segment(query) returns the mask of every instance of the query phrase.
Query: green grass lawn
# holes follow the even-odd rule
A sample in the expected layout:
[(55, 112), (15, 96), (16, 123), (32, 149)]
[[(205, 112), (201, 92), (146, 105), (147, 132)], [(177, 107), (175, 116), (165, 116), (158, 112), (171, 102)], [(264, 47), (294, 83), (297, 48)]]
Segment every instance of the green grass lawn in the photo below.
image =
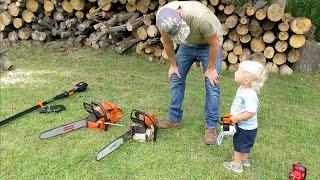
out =
[[(208, 146), (203, 144), (204, 128), (204, 79), (201, 71), (193, 69), (188, 76), (184, 107), (184, 127), (180, 129), (161, 130), (155, 143), (141, 143), (130, 140), (110, 155), (99, 161), (94, 160), (98, 151), (128, 129), (123, 127), (112, 127), (106, 132), (97, 132), (86, 129), (81, 129), (65, 135), (46, 140), (39, 140), (39, 134), (44, 131), (71, 121), (86, 117), (87, 113), (82, 106), (83, 101), (111, 101), (123, 109), (125, 115), (119, 123), (129, 126), (132, 123), (129, 116), (132, 109), (155, 112), (159, 119), (165, 118), (170, 99), (170, 85), (167, 79), (168, 63), (156, 61), (150, 62), (144, 57), (131, 53), (120, 55), (109, 49), (94, 50), (89, 48), (65, 48), (63, 42), (42, 44), (24, 42), (16, 45), (6, 54), (15, 66), (15, 70), (10, 72), (0, 71), (1, 75), (1, 120), (32, 106), (39, 101), (47, 100), (65, 90), (69, 90), (77, 82), (84, 81), (89, 84), (87, 91), (66, 99), (56, 101), (51, 104), (64, 104), (67, 110), (57, 114), (41, 114), (33, 112), (0, 128), (1, 145), (0, 150), (0, 179), (220, 179), (286, 179), (292, 163), (301, 162), (308, 167), (308, 179), (320, 179), (320, 84), (320, 69), (311, 74), (305, 74), (295, 71), (293, 76), (270, 76), (260, 94), (259, 131), (256, 142), (250, 157), (251, 167), (246, 168), (242, 174), (237, 174), (223, 168), (222, 162), (230, 160), (233, 149), (231, 137), (226, 138), (222, 146)], [(233, 73), (223, 72), (220, 79), (222, 92), (220, 112), (223, 114), (229, 111), (237, 86), (233, 80)]]

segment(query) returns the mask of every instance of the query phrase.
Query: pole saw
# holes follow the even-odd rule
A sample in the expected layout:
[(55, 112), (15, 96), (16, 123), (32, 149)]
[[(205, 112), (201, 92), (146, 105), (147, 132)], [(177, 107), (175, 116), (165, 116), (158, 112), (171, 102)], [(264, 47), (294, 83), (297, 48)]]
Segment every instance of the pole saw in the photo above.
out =
[(0, 126), (1, 126), (19, 118), (20, 117), (29, 113), (37, 109), (43, 108), (46, 105), (56, 100), (71, 96), (75, 93), (85, 91), (87, 88), (88, 84), (84, 82), (79, 82), (70, 90), (57, 95), (50, 99), (42, 102), (39, 102), (34, 106), (21, 112), (16, 114), (1, 121), (0, 122)]
[(137, 110), (132, 110), (130, 118), (134, 123), (130, 126), (129, 130), (119, 137), (113, 141), (108, 145), (98, 152), (96, 156), (96, 160), (99, 160), (106, 156), (115, 150), (130, 139), (136, 140), (141, 142), (152, 141), (156, 141), (158, 126), (157, 127), (158, 120), (155, 115), (155, 114), (151, 113), (147, 113)]

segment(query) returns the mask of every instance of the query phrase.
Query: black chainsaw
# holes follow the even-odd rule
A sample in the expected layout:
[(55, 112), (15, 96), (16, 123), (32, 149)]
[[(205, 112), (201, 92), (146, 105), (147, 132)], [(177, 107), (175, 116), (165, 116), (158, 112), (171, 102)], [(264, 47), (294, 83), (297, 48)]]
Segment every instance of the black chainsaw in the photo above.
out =
[(99, 160), (106, 156), (115, 150), (123, 144), (130, 139), (136, 140), (142, 142), (152, 141), (156, 141), (156, 140), (158, 128), (157, 122), (158, 124), (158, 120), (155, 115), (155, 114), (151, 113), (147, 113), (137, 110), (132, 110), (130, 117), (133, 122), (134, 123), (130, 126), (129, 130), (105, 147), (100, 151), (98, 152), (96, 156), (96, 160)]

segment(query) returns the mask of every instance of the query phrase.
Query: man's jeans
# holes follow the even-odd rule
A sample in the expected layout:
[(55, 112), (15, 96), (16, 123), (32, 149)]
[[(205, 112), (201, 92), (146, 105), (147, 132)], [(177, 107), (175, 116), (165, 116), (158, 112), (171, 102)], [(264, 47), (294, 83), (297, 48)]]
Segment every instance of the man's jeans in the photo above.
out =
[[(189, 45), (181, 44), (176, 55), (176, 61), (181, 77), (180, 79), (176, 74), (172, 75), (170, 79), (171, 83), (171, 103), (168, 112), (168, 118), (173, 122), (181, 122), (183, 114), (182, 105), (184, 97), (185, 89), (186, 85), (185, 84), (186, 77), (196, 57), (199, 59), (202, 65), (204, 73), (206, 70), (208, 65), (209, 47), (208, 45), (197, 45), (193, 46)], [(206, 99), (204, 112), (205, 114), (205, 128), (213, 128), (216, 124), (219, 119), (220, 89), (220, 85), (212, 85), (209, 80), (205, 77)], [(220, 73), (221, 68), (222, 54), (222, 50), (220, 46), (218, 58), (216, 64), (216, 70)]]

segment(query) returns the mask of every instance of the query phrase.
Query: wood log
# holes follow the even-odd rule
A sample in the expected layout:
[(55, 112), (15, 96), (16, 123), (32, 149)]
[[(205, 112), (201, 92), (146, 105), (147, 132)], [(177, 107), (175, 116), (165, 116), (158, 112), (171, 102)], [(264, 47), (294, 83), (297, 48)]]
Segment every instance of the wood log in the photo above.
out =
[(98, 0), (98, 5), (102, 11), (106, 11), (106, 12), (110, 10), (112, 6), (112, 2), (109, 0)]
[(282, 22), (278, 24), (278, 29), (281, 31), (288, 31), (290, 26), (289, 27), (289, 23), (286, 22)]
[(265, 7), (263, 8), (262, 8), (256, 11), (255, 15), (256, 19), (261, 21), (265, 19), (267, 15), (267, 11), (268, 9), (269, 8)]
[(23, 20), (28, 23), (32, 22), (34, 15), (33, 13), (27, 10), (23, 10), (22, 15), (21, 15)]
[(223, 11), (225, 7), (223, 4), (219, 4), (218, 7), (218, 9), (219, 11)]
[(258, 20), (254, 18), (252, 19), (251, 20), (251, 21), (249, 25), (249, 29), (250, 33), (253, 37), (257, 37), (261, 35), (263, 32), (263, 31)]
[(73, 7), (70, 2), (71, 1), (65, 0), (62, 2), (62, 7), (64, 11), (71, 14), (73, 11)]
[(251, 54), (251, 50), (248, 48), (243, 48), (242, 53), (239, 57), (239, 61), (241, 62), (246, 60), (250, 60)]
[(291, 31), (297, 34), (304, 34), (308, 32), (311, 28), (312, 25), (311, 20), (305, 17), (299, 17), (301, 18), (297, 18), (290, 22), (290, 27)]
[(284, 13), (284, 9), (280, 6), (282, 5), (276, 4), (272, 4), (272, 5), (268, 7), (267, 14), (268, 19), (272, 21), (272, 22), (276, 22), (280, 20), (281, 20), (282, 17)]
[(70, 18), (72, 19), (67, 19), (65, 22), (66, 27), (70, 29), (71, 27), (75, 26), (78, 22), (77, 18)]
[(267, 72), (270, 73), (275, 73), (275, 74), (279, 73), (279, 69), (277, 65), (275, 63), (271, 62), (267, 62), (266, 66), (265, 67)]
[(8, 51), (9, 49), (10, 51), (11, 45), (11, 41), (10, 43), (9, 39), (4, 39), (6, 40), (0, 39), (0, 48), (1, 46), (0, 50), (0, 54), (2, 54)]
[(85, 15), (84, 15), (83, 11), (77, 11), (75, 14), (75, 16), (79, 19), (83, 19)]
[(146, 40), (148, 37), (147, 30), (145, 26), (139, 26), (141, 27), (137, 28), (137, 32), (138, 38), (142, 40)]
[(53, 19), (58, 22), (62, 21), (62, 19), (63, 21), (65, 17), (64, 13), (57, 11), (56, 10), (53, 14)]
[(148, 25), (147, 31), (148, 37), (153, 37), (151, 38), (156, 37), (159, 35), (159, 31), (157, 27), (155, 26), (157, 25), (150, 25), (149, 27)]
[(240, 18), (239, 22), (244, 25), (244, 24), (248, 24), (249, 23), (249, 19), (245, 16), (244, 16)]
[(208, 3), (207, 7), (211, 12), (215, 14), (215, 7), (213, 5), (209, 4)]
[(219, 20), (221, 23), (225, 23), (227, 18), (229, 17), (225, 14), (223, 13), (219, 13), (216, 15)]
[(44, 10), (48, 12), (50, 12), (54, 10), (54, 4), (49, 0), (45, 0), (44, 3)]
[(17, 29), (21, 28), (23, 25), (23, 20), (20, 18), (14, 18), (13, 21), (13, 26)]
[(221, 70), (225, 71), (225, 69), (226, 71), (228, 67), (226, 62), (224, 61), (222, 61), (221, 64)]
[(234, 72), (238, 70), (239, 64), (237, 63), (235, 64), (231, 64), (228, 66), (228, 70)]
[(291, 75), (293, 72), (292, 67), (291, 69), (288, 65), (284, 64), (280, 66), (279, 69), (279, 73), (282, 75)]
[(151, 11), (155, 11), (158, 6), (159, 6), (159, 2), (155, 0), (153, 1), (151, 1), (149, 7), (150, 12)]
[(237, 34), (242, 35), (244, 35), (248, 33), (249, 32), (249, 28), (247, 24), (238, 24), (236, 28), (236, 30)]
[(284, 13), (281, 19), (283, 22), (289, 23), (292, 19), (292, 15), (289, 13)]
[(306, 40), (304, 35), (301, 35), (295, 34), (291, 36), (289, 40), (289, 43), (291, 47), (295, 48), (299, 48), (303, 46), (305, 44)]
[(167, 0), (158, 0), (159, 6), (162, 6), (166, 4), (167, 2)]
[(233, 30), (229, 32), (228, 37), (229, 39), (236, 42), (237, 41), (240, 39), (240, 35), (235, 31), (237, 30)]
[(9, 13), (5, 11), (6, 12), (1, 12), (0, 15), (0, 25), (1, 23), (4, 27), (8, 25), (12, 22), (12, 18), (10, 14)]
[(214, 6), (217, 6), (219, 4), (219, 0), (210, 0), (210, 4)]
[(267, 19), (263, 21), (262, 24), (262, 29), (265, 31), (269, 31), (273, 30), (275, 23)]
[(162, 48), (159, 46), (155, 46), (154, 52), (154, 56), (158, 58), (160, 58), (162, 55)]
[(132, 31), (137, 28), (143, 24), (143, 17), (139, 17), (139, 18), (132, 20), (131, 20), (126, 23), (126, 27), (128, 31)]
[(280, 65), (284, 64), (286, 61), (286, 55), (283, 53), (275, 53), (274, 58), (273, 56), (272, 60), (275, 64)]
[(254, 52), (263, 52), (265, 48), (265, 44), (261, 37), (256, 37), (252, 39), (250, 43), (251, 50)]
[(240, 36), (240, 42), (243, 43), (247, 43), (251, 41), (251, 36), (249, 34), (245, 34), (245, 35)]
[(275, 37), (273, 32), (271, 31), (266, 31), (263, 36), (263, 41), (267, 43), (272, 43), (275, 39), (277, 37)]
[(17, 7), (15, 3), (11, 3), (8, 7), (8, 13), (12, 16), (17, 17), (19, 13), (19, 7)]
[(270, 46), (266, 47), (266, 48), (263, 53), (264, 53), (264, 56), (268, 59), (272, 59), (274, 55), (275, 51), (273, 47), (271, 46)]
[(242, 7), (243, 8), (236, 8), (235, 13), (240, 17), (245, 17), (246, 13), (246, 8)]
[(232, 64), (236, 64), (238, 61), (238, 56), (233, 52), (229, 52), (228, 55), (228, 62)]
[(18, 30), (18, 35), (21, 40), (25, 40), (29, 39), (31, 35), (32, 29), (27, 27), (25, 27)]
[(145, 49), (145, 53), (150, 54), (154, 52), (154, 46), (148, 46), (146, 47), (145, 47), (144, 51)]
[(229, 15), (233, 13), (235, 9), (235, 6), (232, 4), (230, 4), (226, 6), (225, 7), (223, 11), (224, 13), (225, 14)]
[(83, 32), (88, 29), (89, 29), (91, 24), (92, 24), (92, 21), (90, 20), (86, 20), (84, 21), (80, 24), (77, 26), (77, 29), (82, 32)]
[(138, 0), (136, 4), (137, 10), (144, 14), (148, 12), (149, 6), (151, 2), (151, 0)]
[(39, 6), (39, 3), (37, 1), (33, 0), (28, 0), (26, 4), (26, 8), (28, 11), (33, 13), (37, 11)]
[(225, 60), (226, 59), (228, 55), (228, 51), (227, 51), (223, 49), (222, 52), (222, 60)]
[(47, 34), (49, 34), (45, 32), (41, 32), (37, 30), (33, 31), (31, 34), (31, 38), (34, 40), (39, 41), (43, 41), (47, 38)]
[[(108, 39), (109, 44), (113, 44), (112, 45), (117, 43), (118, 42), (119, 42), (125, 39), (124, 36), (125, 38), (125, 32), (113, 32), (115, 33), (110, 33), (108, 36), (109, 41)], [(103, 38), (107, 36), (105, 36), (100, 39), (105, 39)]]
[(256, 8), (252, 6), (248, 6), (246, 9), (246, 12), (247, 16), (253, 16), (255, 14), (256, 10)]
[(266, 64), (266, 59), (263, 53), (254, 53), (252, 54), (251, 54), (250, 58), (253, 62), (254, 61), (261, 63), (264, 67)]
[(233, 53), (236, 55), (241, 55), (242, 53), (242, 45), (239, 41), (238, 43), (236, 43), (233, 49)]
[(222, 26), (223, 30), (223, 36), (224, 36), (228, 35), (229, 31), (229, 29), (223, 22)]
[(136, 44), (142, 40), (140, 39), (134, 39), (128, 38), (115, 44), (113, 47), (114, 48), (116, 52), (121, 53), (122, 53)]
[(80, 11), (84, 9), (85, 2), (83, 1), (85, 0), (70, 0), (70, 3), (74, 10)]
[(284, 41), (288, 40), (289, 36), (289, 33), (287, 32), (279, 32), (278, 37), (280, 40)]
[(227, 51), (231, 51), (234, 47), (234, 42), (232, 40), (228, 39), (224, 41), (223, 45), (223, 49)]
[(277, 52), (285, 52), (286, 51), (288, 47), (288, 43), (285, 41), (280, 41), (282, 40), (278, 41), (277, 41), (275, 45), (275, 48)]
[[(15, 42), (19, 39), (18, 33), (15, 31), (11, 31), (10, 33), (9, 31), (8, 37), (9, 41), (14, 43)], [(2, 49), (2, 46), (1, 47)]]
[(238, 16), (234, 15), (232, 15), (228, 17), (225, 21), (225, 25), (230, 29), (236, 27), (237, 23), (238, 25), (238, 20), (239, 20)]
[(287, 55), (287, 61), (291, 63), (295, 63), (296, 62), (300, 59), (300, 55), (301, 53), (300, 49), (292, 49), (294, 48), (290, 49)]
[(151, 13), (143, 16), (143, 21), (146, 26), (148, 26), (152, 25), (153, 21), (155, 17), (155, 13)]
[(4, 56), (5, 55), (0, 54), (0, 67), (2, 67), (2, 69), (7, 71), (12, 69), (13, 67), (13, 66), (10, 60)]
[(129, 12), (133, 12), (137, 10), (137, 7), (135, 3), (126, 3), (126, 10)]

